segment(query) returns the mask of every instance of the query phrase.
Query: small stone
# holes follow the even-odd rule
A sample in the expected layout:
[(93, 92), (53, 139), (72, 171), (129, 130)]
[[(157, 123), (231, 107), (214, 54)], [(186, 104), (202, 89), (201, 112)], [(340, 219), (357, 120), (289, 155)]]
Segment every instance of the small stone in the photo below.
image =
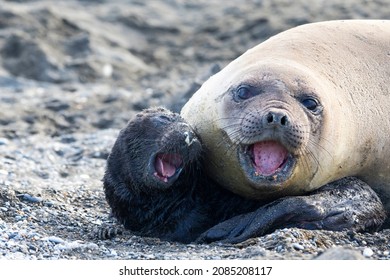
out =
[(355, 260), (364, 259), (362, 255), (359, 251), (351, 249), (339, 247), (335, 247), (326, 250), (315, 258), (313, 259), (320, 260)]
[(76, 142), (76, 140), (74, 136), (70, 135), (63, 135), (62, 137), (61, 135), (60, 141), (61, 143), (68, 144)]
[(57, 112), (68, 109), (70, 106), (70, 105), (62, 101), (58, 100), (51, 100), (45, 104), (45, 107), (50, 110), (56, 112)]
[(99, 247), (96, 243), (90, 242), (85, 246), (89, 249), (96, 250), (100, 249), (99, 248)]
[(23, 195), (18, 196), (22, 199), (28, 202), (33, 203), (38, 203), (43, 201), (43, 199), (39, 197), (32, 196), (28, 194), (21, 194)]
[(35, 89), (36, 94), (40, 95), (44, 94), (46, 90), (44, 89), (46, 88), (41, 87), (39, 87)]
[[(8, 175), (8, 171), (6, 170), (0, 169), (0, 175), (4, 175), (7, 176)], [(1, 145), (1, 144), (0, 143), (0, 145)]]
[(49, 179), (50, 176), (49, 173), (48, 173), (44, 171), (37, 170), (33, 170), (34, 173), (38, 176), (43, 179)]
[(110, 64), (105, 64), (103, 67), (102, 71), (103, 75), (103, 76), (108, 78), (112, 76), (113, 72), (113, 66)]
[(299, 250), (304, 250), (304, 246), (302, 246), (302, 245), (297, 243), (293, 243), (292, 246), (294, 249)]
[(51, 201), (45, 201), (43, 204), (43, 205), (49, 207), (51, 207), (55, 204)]
[(390, 253), (388, 250), (384, 251), (383, 254), (384, 256), (388, 256)]
[(90, 178), (91, 177), (87, 174), (82, 174), (81, 173), (80, 178), (84, 180), (89, 180)]
[(8, 139), (4, 138), (0, 138), (0, 146), (3, 145), (8, 145), (9, 141)]
[(370, 248), (365, 248), (363, 251), (363, 256), (366, 257), (371, 257), (374, 253), (372, 249)]
[(110, 254), (109, 252), (108, 256), (113, 257), (114, 257), (118, 256), (117, 252), (113, 249), (110, 249)]
[(49, 241), (57, 244), (61, 243), (65, 243), (65, 241), (61, 238), (55, 236), (51, 236), (46, 239)]
[(143, 256), (145, 259), (152, 260), (156, 259), (156, 256), (152, 254), (143, 254)]

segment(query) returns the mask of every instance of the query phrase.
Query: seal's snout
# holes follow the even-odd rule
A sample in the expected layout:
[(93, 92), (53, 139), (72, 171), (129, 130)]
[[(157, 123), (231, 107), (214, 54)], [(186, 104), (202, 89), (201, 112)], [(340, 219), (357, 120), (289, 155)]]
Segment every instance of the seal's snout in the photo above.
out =
[(265, 125), (268, 126), (279, 126), (283, 127), (288, 125), (288, 119), (287, 115), (281, 112), (274, 112), (272, 111), (265, 115), (265, 116), (263, 120)]
[(256, 182), (256, 184), (263, 184), (270, 185), (271, 181), (278, 184), (290, 178), (296, 162), (294, 155), (298, 142), (299, 136), (297, 134), (300, 130), (296, 129), (293, 119), (289, 118), (287, 110), (278, 106), (271, 106), (262, 111), (256, 110), (249, 111), (245, 116), (241, 124), (241, 133), (244, 137), (239, 140), (241, 145), (238, 149), (238, 154), (241, 166), (244, 171), (250, 180)]
[(241, 131), (244, 138), (239, 140), (245, 144), (251, 144), (255, 142), (267, 140), (275, 140), (284, 142), (285, 135), (291, 128), (291, 122), (285, 110), (275, 109), (271, 109), (264, 112), (252, 111), (246, 114), (240, 126)]

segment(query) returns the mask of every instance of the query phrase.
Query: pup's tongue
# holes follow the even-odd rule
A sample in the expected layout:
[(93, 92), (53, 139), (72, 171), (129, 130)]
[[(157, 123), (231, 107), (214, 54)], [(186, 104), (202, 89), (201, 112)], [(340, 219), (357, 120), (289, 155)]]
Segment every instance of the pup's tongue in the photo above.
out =
[(275, 141), (265, 141), (263, 142), (255, 143), (252, 148), (253, 154), (253, 159), (256, 171), (260, 175), (268, 176), (274, 174), (286, 161), (288, 156), (288, 152), (286, 148), (279, 143)]
[(156, 157), (155, 163), (155, 168), (156, 172), (153, 174), (165, 182), (167, 182), (169, 177), (171, 177), (175, 174), (177, 169), (180, 168), (183, 162), (181, 156), (178, 154), (158, 154)]

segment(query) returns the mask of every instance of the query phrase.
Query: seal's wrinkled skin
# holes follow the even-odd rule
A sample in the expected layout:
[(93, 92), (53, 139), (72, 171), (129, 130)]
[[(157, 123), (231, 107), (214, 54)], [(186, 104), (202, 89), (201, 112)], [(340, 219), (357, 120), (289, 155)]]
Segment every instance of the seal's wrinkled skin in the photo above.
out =
[(285, 196), (306, 194), (328, 183), (349, 176), (357, 177), (370, 185), (382, 199), (386, 209), (390, 211), (390, 89), (389, 85), (390, 69), (390, 20), (348, 20), (315, 23), (300, 26), (281, 33), (249, 50), (203, 84), (183, 108), (181, 114), (191, 125), (202, 139), (205, 149), (204, 170), (223, 187), (248, 198), (261, 200), (274, 199)]
[[(198, 238), (198, 242), (210, 242), (218, 240), (233, 243), (264, 234), (278, 228), (294, 226), (305, 228), (327, 229), (332, 230), (351, 229), (359, 231), (374, 230), (380, 226), (384, 216), (383, 207), (375, 193), (364, 183), (351, 179), (339, 184), (331, 184), (325, 188), (304, 197), (286, 197), (266, 205), (264, 201), (249, 200), (230, 192), (214, 183), (210, 178), (205, 175), (200, 164), (203, 150), (201, 142), (192, 129), (179, 115), (162, 108), (146, 109), (137, 115), (120, 133), (113, 147), (107, 162), (106, 172), (103, 180), (106, 197), (114, 216), (127, 228), (141, 235), (152, 236), (171, 241), (192, 242)], [(361, 207), (362, 203), (369, 207)]]

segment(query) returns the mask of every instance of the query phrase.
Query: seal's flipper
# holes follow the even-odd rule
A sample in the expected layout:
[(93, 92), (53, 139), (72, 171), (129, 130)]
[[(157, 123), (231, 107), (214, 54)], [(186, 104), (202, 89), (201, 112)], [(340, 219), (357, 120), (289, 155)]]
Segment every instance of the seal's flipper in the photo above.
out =
[(317, 229), (339, 231), (343, 230), (364, 231), (371, 231), (376, 230), (381, 227), (386, 217), (384, 208), (380, 200), (374, 191), (365, 183), (358, 179), (349, 177), (329, 184), (306, 196), (287, 197), (279, 199), (275, 201), (257, 209), (256, 211), (234, 217), (211, 228), (199, 237), (198, 242), (206, 242), (208, 243), (218, 241), (226, 243), (238, 243), (244, 241), (249, 238), (260, 236), (270, 232), (276, 229), (283, 228), (295, 227), (307, 229)]

